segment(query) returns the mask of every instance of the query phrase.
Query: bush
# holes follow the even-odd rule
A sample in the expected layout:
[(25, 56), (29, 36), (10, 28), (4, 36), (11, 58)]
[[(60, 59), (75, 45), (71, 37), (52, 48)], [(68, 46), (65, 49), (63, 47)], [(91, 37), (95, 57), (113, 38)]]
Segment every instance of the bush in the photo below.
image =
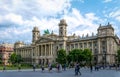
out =
[(51, 67), (56, 68), (56, 64), (55, 63), (51, 65), (53, 66)]
[(24, 67), (32, 67), (32, 64), (28, 63), (22, 63), (21, 66)]

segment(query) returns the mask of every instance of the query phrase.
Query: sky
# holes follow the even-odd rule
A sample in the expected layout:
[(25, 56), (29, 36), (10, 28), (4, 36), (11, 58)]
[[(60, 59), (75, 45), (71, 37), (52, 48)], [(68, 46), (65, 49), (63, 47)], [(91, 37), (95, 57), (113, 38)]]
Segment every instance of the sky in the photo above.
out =
[(89, 34), (89, 37), (92, 33), (96, 34), (97, 32), (97, 30), (100, 24), (104, 26), (108, 24), (108, 22), (112, 25), (115, 30), (115, 34), (119, 37), (120, 37), (120, 0), (0, 0), (0, 43), (5, 42), (10, 43), (14, 43), (17, 41), (23, 41), (26, 43), (31, 43), (32, 39), (32, 31), (33, 27), (37, 26), (39, 28), (41, 36), (44, 32), (44, 30), (48, 29), (50, 32), (51, 34), (52, 30), (55, 34), (58, 34), (58, 23), (59, 23), (61, 19), (65, 19), (68, 25), (67, 28), (67, 34), (69, 35), (73, 35), (74, 33), (79, 36), (85, 35)]

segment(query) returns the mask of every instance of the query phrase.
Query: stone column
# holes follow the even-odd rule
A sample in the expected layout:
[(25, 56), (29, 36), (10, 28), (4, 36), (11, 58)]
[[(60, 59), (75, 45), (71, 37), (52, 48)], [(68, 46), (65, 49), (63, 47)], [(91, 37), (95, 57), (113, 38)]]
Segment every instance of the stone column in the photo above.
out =
[(111, 42), (110, 38), (108, 38), (106, 39), (107, 43), (107, 47), (106, 50), (107, 48), (106, 53), (109, 53), (111, 51), (109, 50), (110, 48), (109, 49), (110, 45), (109, 43)]
[(41, 45), (41, 56), (43, 56), (43, 45)]
[[(106, 62), (110, 63), (109, 56), (111, 55), (107, 55), (112, 53), (109, 52), (113, 51), (111, 49), (111, 45), (110, 47), (111, 43), (110, 45), (111, 41), (110, 38), (108, 38), (106, 39), (107, 43), (106, 54)], [(113, 57), (111, 57), (111, 58), (112, 58)]]
[(50, 46), (52, 44), (49, 44), (49, 49), (48, 56), (50, 56), (50, 51), (51, 53)]
[(98, 39), (98, 54), (102, 53), (101, 52), (101, 48), (100, 44), (100, 42), (101, 44), (100, 39)]
[(70, 45), (69, 44), (70, 48), (69, 50), (71, 51), (71, 44)]
[(74, 50), (75, 48), (75, 43), (73, 44), (74, 46)]
[(37, 53), (38, 51), (37, 56), (39, 56), (39, 45), (36, 47), (38, 48)]
[(78, 49), (80, 49), (79, 44), (78, 42)]
[(50, 54), (52, 57), (52, 43), (51, 46), (51, 50)]
[(84, 42), (82, 42), (82, 49), (84, 49)]
[(94, 56), (94, 48), (93, 44), (94, 44), (92, 40), (92, 53)]
[(25, 58), (25, 51), (23, 49), (23, 54)]
[(41, 53), (40, 45), (39, 46), (39, 57)]
[(41, 55), (39, 56), (42, 56), (42, 45), (40, 45), (40, 51)]
[(97, 55), (98, 59), (98, 62), (99, 64), (102, 58), (103, 57), (98, 54), (104, 54), (102, 53), (101, 52), (101, 47), (100, 43), (101, 43), (100, 39), (98, 39), (98, 44), (97, 51), (98, 51)]
[(90, 48), (88, 46), (88, 42), (86, 42), (87, 46), (85, 47)]
[(47, 55), (46, 52), (46, 43), (45, 46), (45, 57)]
[(26, 57), (26, 53), (23, 49), (23, 53), (25, 53), (24, 57)]

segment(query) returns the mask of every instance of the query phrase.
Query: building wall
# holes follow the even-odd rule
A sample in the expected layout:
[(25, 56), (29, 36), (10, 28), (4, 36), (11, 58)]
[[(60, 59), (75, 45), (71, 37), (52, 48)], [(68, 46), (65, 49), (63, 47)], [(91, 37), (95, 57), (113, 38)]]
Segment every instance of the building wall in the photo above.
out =
[[(61, 20), (59, 24), (59, 35), (57, 35), (52, 32), (51, 34), (47, 35), (40, 36), (40, 35), (34, 37), (37, 37), (37, 40), (34, 40), (34, 43), (30, 44), (32, 45), (26, 46), (24, 43), (20, 42), (16, 42), (15, 45), (15, 50), (16, 54), (20, 54), (26, 61), (25, 62), (31, 63), (44, 64), (48, 64), (50, 62), (55, 62), (55, 60), (57, 56), (57, 51), (60, 49), (65, 49), (67, 54), (73, 49), (82, 49), (89, 48), (92, 52), (93, 58), (93, 62), (96, 63), (107, 64), (111, 64), (115, 63), (115, 56), (118, 48), (119, 42), (119, 38), (117, 38), (114, 34), (114, 29), (111, 24), (107, 23), (109, 24), (105, 26), (101, 26), (101, 24), (97, 30), (98, 31), (97, 35), (88, 36), (90, 35), (79, 37), (74, 34), (75, 35), (67, 36), (66, 34), (67, 30), (67, 25), (65, 20)], [(36, 27), (32, 30), (34, 30), (33, 36), (34, 36), (35, 32), (37, 32), (38, 35), (39, 33), (38, 27), (37, 29), (35, 29)], [(63, 32), (65, 33), (60, 33)], [(66, 29), (63, 29), (64, 28)]]
[(0, 44), (0, 53), (2, 57), (2, 64), (7, 65), (9, 65), (9, 62), (8, 61), (10, 56), (13, 52), (13, 44), (3, 43), (4, 44)]

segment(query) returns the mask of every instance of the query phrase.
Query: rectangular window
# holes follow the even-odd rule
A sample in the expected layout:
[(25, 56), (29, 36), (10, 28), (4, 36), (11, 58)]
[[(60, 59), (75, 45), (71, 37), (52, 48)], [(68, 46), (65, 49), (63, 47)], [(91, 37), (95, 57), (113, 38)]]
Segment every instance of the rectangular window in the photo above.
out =
[(90, 41), (89, 44), (89, 48), (92, 47), (92, 43)]
[(84, 48), (87, 48), (87, 44), (85, 42), (84, 44)]

